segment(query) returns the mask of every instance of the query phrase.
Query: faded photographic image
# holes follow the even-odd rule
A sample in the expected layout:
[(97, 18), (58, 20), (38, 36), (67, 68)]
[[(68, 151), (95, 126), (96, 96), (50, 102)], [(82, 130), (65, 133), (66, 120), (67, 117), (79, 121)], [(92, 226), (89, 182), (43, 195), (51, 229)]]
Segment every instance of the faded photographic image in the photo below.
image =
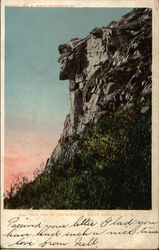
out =
[(151, 106), (152, 80), (152, 10), (148, 8), (53, 8), (31, 8), (5, 7), (5, 90), (4, 94), (5, 118), (4, 145), (4, 209), (11, 209), (111, 209), (140, 210), (151, 209), (151, 136), (152, 110)]

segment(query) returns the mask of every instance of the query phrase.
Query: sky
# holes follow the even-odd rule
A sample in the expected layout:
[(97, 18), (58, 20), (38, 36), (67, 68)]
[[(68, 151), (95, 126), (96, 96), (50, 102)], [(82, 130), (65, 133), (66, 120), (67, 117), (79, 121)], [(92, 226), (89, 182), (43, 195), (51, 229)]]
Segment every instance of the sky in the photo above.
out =
[(4, 146), (5, 152), (5, 166), (4, 171), (5, 189), (8, 190), (16, 175), (23, 175), (31, 179), (33, 175), (33, 171), (49, 158), (62, 132), (65, 118), (70, 109), (69, 84), (68, 80), (64, 81), (59, 81), (60, 64), (57, 62), (59, 57), (58, 46), (69, 41), (71, 38), (82, 38), (88, 35), (94, 27), (98, 27), (107, 26), (112, 20), (120, 20), (123, 15), (132, 10), (128, 8), (34, 8), (6, 7), (5, 10), (5, 142)]

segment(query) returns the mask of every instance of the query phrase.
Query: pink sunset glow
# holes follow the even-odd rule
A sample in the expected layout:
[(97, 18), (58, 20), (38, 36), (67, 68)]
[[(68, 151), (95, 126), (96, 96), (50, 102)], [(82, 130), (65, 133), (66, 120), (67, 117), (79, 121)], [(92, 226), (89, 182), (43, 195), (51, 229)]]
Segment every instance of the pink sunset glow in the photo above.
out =
[(4, 191), (9, 190), (10, 190), (10, 186), (15, 182), (15, 177), (19, 175), (20, 176), (26, 176), (30, 181), (33, 177), (33, 173), (36, 168), (39, 168), (41, 163), (46, 163), (47, 158), (50, 157), (51, 152), (52, 152), (54, 147), (55, 147), (59, 137), (59, 135), (58, 135), (53, 138), (49, 135), (45, 133), (17, 133), (13, 134), (8, 132), (5, 136), (4, 159)]

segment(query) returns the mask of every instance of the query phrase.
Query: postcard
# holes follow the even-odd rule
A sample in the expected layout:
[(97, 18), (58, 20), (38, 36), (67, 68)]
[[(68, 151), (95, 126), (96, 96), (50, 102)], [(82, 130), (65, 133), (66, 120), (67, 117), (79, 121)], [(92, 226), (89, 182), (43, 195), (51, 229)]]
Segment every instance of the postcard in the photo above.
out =
[(159, 249), (159, 151), (159, 75), (158, 71), (159, 61), (159, 4), (157, 0), (125, 1), (109, 0), (105, 1), (49, 0), (1, 0), (1, 7), (1, 249), (152, 249)]

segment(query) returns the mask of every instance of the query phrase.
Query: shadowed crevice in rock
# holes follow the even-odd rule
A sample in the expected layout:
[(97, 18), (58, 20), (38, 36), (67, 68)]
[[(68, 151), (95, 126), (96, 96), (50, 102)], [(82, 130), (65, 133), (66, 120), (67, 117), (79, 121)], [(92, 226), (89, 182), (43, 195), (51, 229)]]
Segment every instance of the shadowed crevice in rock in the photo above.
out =
[(61, 56), (59, 59), (60, 64), (61, 62), (60, 80), (67, 80), (67, 79), (75, 81), (75, 76), (83, 74), (84, 69), (88, 67), (87, 54), (86, 47), (87, 43), (85, 41), (81, 43), (81, 41), (80, 40), (78, 44), (76, 40), (71, 42), (71, 45), (67, 44), (65, 44), (59, 45), (58, 49)]

